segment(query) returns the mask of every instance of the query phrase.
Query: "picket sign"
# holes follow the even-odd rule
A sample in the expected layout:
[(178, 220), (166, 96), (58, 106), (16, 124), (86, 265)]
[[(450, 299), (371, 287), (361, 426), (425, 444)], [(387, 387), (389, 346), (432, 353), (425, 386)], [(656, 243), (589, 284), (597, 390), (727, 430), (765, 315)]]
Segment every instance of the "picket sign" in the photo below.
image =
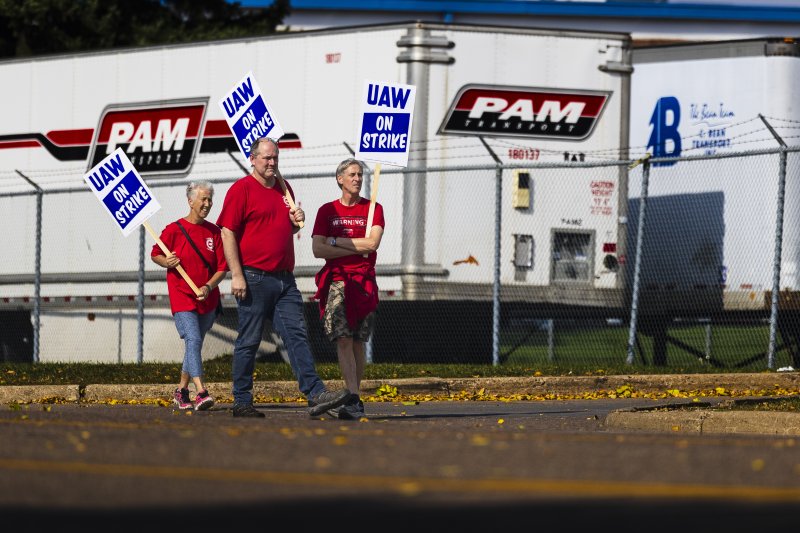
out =
[[(219, 101), (219, 105), (226, 117), (227, 123), (245, 159), (249, 162), (250, 148), (255, 140), (261, 137), (268, 137), (277, 142), (285, 133), (267, 102), (251, 70)], [(296, 209), (296, 205), (281, 175), (277, 173), (277, 179), (292, 211)], [(304, 228), (304, 222), (298, 222), (300, 228)]]
[[(84, 181), (88, 184), (103, 207), (104, 206), (126, 238), (141, 225), (149, 232), (166, 255), (172, 254), (146, 221), (161, 208), (123, 149), (118, 148), (102, 160), (84, 175)], [(199, 297), (202, 292), (179, 264), (176, 269)]]
[(365, 234), (368, 238), (371, 231), (382, 163), (402, 167), (407, 165), (415, 99), (416, 87), (409, 85), (394, 84), (365, 80), (362, 108), (362, 118), (356, 158), (376, 163), (372, 184), (370, 204)]

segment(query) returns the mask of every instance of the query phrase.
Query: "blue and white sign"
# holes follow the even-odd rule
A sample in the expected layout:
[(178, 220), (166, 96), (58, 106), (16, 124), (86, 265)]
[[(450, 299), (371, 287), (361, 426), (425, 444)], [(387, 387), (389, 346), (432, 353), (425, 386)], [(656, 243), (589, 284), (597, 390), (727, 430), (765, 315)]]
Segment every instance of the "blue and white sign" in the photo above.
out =
[(159, 210), (160, 206), (122, 148), (117, 148), (114, 152), (101, 161), (86, 174), (84, 179), (126, 237)]
[(416, 86), (393, 84), (366, 80), (362, 105), (363, 114), (356, 157), (361, 160), (403, 167), (407, 165), (415, 99)]
[(261, 137), (268, 137), (277, 141), (283, 136), (284, 132), (271, 109), (267, 104), (251, 70), (219, 103), (225, 115), (228, 124), (245, 159), (249, 159), (250, 147), (255, 140)]
[[(661, 96), (656, 103), (649, 121), (651, 129), (647, 147), (654, 157), (677, 158), (683, 155), (695, 155), (699, 153), (706, 155), (715, 155), (718, 151), (732, 148), (734, 140), (729, 130), (736, 119), (736, 111), (720, 99), (711, 101), (691, 99), (686, 106), (687, 99), (680, 100), (677, 96)], [(678, 161), (655, 162), (653, 166), (672, 166)]]

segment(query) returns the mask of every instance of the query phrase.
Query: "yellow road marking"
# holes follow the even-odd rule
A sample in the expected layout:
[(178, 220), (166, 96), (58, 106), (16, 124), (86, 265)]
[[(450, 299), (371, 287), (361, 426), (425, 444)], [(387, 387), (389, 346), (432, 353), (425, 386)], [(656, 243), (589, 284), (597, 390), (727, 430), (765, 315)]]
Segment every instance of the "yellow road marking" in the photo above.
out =
[[(346, 428), (348, 434), (362, 436), (429, 438), (450, 440), (453, 436), (448, 433), (437, 434), (426, 428), (399, 429), (393, 426), (382, 426), (368, 427), (364, 425), (338, 424), (334, 425), (329, 421), (322, 421), (314, 427), (292, 425), (239, 427), (225, 424), (206, 429), (228, 434), (232, 431), (252, 433), (289, 433), (313, 437), (318, 429), (334, 434)], [(581, 434), (538, 433), (527, 430), (495, 431), (486, 424), (487, 429), (482, 435), (498, 441), (503, 440), (549, 442), (606, 442), (610, 440), (634, 445), (640, 443), (674, 445), (676, 434), (629, 434), (607, 433)], [(12, 418), (14, 419), (0, 419), (0, 424), (30, 424), (39, 427), (55, 426), (87, 428), (99, 428), (129, 430), (140, 430), (172, 428), (177, 430), (193, 428), (184, 421), (161, 420), (157, 423), (147, 422), (123, 422), (88, 420), (84, 421), (49, 419)], [(761, 447), (765, 445), (763, 440), (754, 439), (753, 435), (731, 434), (722, 436), (714, 435), (682, 434), (681, 439), (691, 439), (691, 445), (695, 447), (714, 447), (722, 444), (740, 447)], [(797, 437), (776, 435), (774, 437), (793, 444)]]
[(346, 474), (262, 471), (119, 464), (97, 464), (81, 462), (0, 459), (0, 469), (47, 473), (76, 473), (117, 477), (121, 476), (151, 478), (184, 479), (230, 482), (245, 482), (269, 484), (290, 484), (303, 486), (379, 490), (409, 493), (409, 487), (414, 487), (413, 492), (456, 493), (501, 493), (517, 495), (565, 496), (603, 498), (681, 499), (694, 498), (776, 503), (800, 502), (800, 488), (651, 483), (575, 480), (497, 478), (487, 479), (465, 479), (358, 475)]

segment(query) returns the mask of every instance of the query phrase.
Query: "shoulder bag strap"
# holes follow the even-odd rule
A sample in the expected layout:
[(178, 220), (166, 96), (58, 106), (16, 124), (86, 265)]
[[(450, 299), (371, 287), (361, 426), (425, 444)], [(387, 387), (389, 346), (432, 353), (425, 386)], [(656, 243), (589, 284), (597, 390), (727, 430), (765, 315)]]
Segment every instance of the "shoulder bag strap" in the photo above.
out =
[(193, 241), (190, 237), (188, 233), (178, 220), (176, 223), (185, 236), (187, 240), (205, 265), (209, 272), (209, 275), (213, 275), (214, 273), (210, 264), (201, 253)]
[[(188, 234), (188, 233), (182, 225), (178, 219), (176, 223), (181, 230), (192, 247), (196, 252), (205, 265), (209, 272), (210, 277), (214, 275), (212, 268), (209, 263), (200, 252), (195, 244)], [(219, 315), (224, 314), (223, 309), (222, 301), (220, 297), (216, 310), (216, 314)]]

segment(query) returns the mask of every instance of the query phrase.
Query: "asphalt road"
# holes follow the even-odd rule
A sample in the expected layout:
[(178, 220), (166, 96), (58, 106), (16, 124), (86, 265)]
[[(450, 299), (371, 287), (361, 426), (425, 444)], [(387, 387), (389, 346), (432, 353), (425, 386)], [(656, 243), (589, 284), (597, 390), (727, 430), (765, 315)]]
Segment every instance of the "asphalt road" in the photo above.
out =
[(149, 526), (184, 529), (236, 528), (310, 530), (321, 528), (397, 531), (447, 529), (496, 531), (511, 527), (544, 531), (556, 528), (638, 529), (657, 530), (724, 528), (742, 529), (796, 525), (800, 502), (800, 451), (795, 436), (709, 435), (624, 430), (606, 426), (607, 415), (622, 408), (651, 407), (659, 401), (634, 399), (533, 402), (476, 402), (366, 403), (368, 418), (359, 422), (309, 418), (300, 403), (261, 404), (265, 419), (234, 419), (226, 403), (199, 414), (150, 405), (69, 404), (0, 405), (0, 514), (5, 524), (52, 524), (64, 529), (140, 530)]

